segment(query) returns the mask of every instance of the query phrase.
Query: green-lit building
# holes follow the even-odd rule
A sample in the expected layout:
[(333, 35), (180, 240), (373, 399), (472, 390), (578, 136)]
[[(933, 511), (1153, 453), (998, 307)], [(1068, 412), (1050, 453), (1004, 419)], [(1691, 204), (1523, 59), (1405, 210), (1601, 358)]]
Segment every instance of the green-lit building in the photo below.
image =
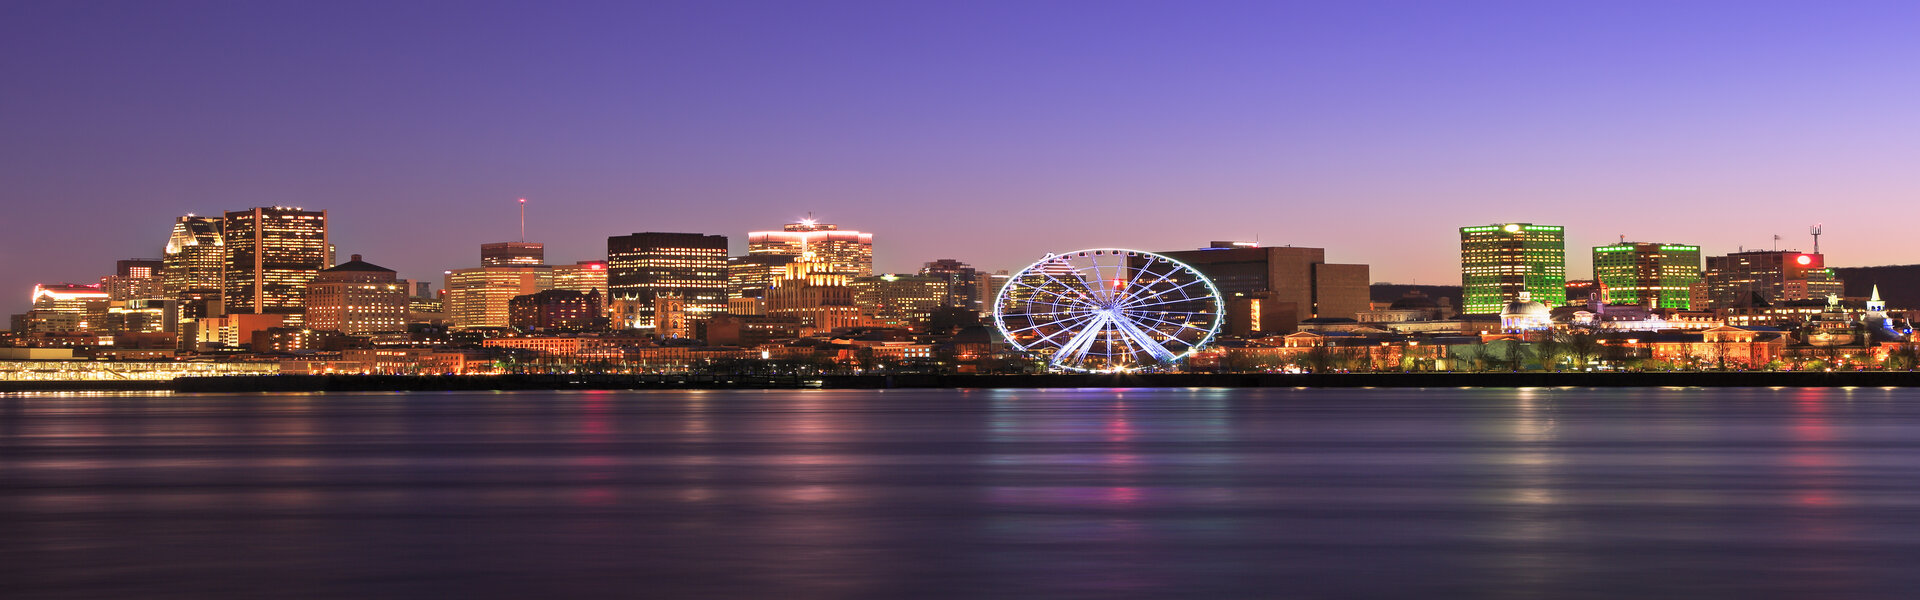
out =
[(1460, 228), (1464, 314), (1498, 314), (1508, 303), (1520, 300), (1523, 292), (1528, 292), (1533, 300), (1557, 306), (1566, 293), (1564, 227), (1521, 223), (1509, 223)]
[(1651, 308), (1666, 308), (1686, 310), (1691, 308), (1691, 287), (1701, 279), (1702, 258), (1698, 246), (1660, 243), (1624, 242), (1619, 244), (1593, 248), (1593, 265), (1595, 277), (1603, 288), (1606, 303), (1618, 305), (1632, 304)]

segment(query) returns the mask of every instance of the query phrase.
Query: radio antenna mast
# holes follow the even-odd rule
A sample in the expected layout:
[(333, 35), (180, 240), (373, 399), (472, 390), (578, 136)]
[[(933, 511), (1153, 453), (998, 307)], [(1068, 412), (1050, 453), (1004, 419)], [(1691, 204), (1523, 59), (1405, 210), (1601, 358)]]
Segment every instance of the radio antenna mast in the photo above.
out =
[(527, 199), (521, 197), (518, 201), (520, 213), (520, 241), (525, 243), (525, 212)]
[(1816, 224), (1810, 227), (1809, 231), (1813, 238), (1813, 254), (1820, 254), (1819, 245), (1819, 237), (1822, 233), (1822, 224)]

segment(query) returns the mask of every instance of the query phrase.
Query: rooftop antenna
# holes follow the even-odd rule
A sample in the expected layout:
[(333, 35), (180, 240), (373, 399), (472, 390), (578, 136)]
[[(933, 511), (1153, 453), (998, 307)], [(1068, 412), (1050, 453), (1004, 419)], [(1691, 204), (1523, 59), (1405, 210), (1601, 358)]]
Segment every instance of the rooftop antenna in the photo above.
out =
[(526, 198), (520, 198), (518, 201), (520, 213), (520, 241), (525, 242), (525, 220)]
[(1820, 254), (1818, 238), (1822, 233), (1822, 224), (1817, 223), (1810, 227), (1809, 231), (1813, 238), (1813, 254)]

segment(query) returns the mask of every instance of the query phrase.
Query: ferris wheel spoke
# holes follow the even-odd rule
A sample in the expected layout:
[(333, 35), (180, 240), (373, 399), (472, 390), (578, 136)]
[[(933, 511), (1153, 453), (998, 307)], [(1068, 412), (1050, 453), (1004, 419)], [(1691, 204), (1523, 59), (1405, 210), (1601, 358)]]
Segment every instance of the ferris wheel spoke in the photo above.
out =
[[(1026, 289), (1053, 295), (1074, 304), (1081, 305), (1092, 306), (1092, 304), (1081, 298), (1077, 298), (1055, 290), (1042, 286), (1036, 286), (1030, 283), (1024, 282), (1016, 282), (1016, 284)], [(1053, 280), (1063, 287), (1067, 287), (1066, 283)], [(1030, 298), (1028, 301), (1037, 301)], [(1053, 279), (1049, 275), (1048, 279)]]
[(1061, 346), (1055, 355), (1056, 362), (1066, 359), (1071, 359), (1077, 362), (1083, 359), (1097, 338), (1112, 322), (1111, 316), (1105, 313), (1097, 313), (1095, 319)]
[[(1158, 291), (1151, 295), (1135, 299), (1128, 304), (1121, 305), (1124, 309), (1139, 306), (1138, 302), (1161, 297), (1167, 294), (1179, 291), (1191, 286), (1205, 282), (1204, 280), (1196, 279), (1169, 289)], [(1180, 300), (1192, 299), (1190, 296), (1183, 296)]]
[[(1028, 327), (1009, 331), (1008, 333), (1021, 333), (1049, 326), (1062, 326), (1092, 318), (1094, 313), (1088, 313), (1083, 315), (1070, 317), (1033, 325)], [(1030, 324), (1032, 321), (1032, 315), (1026, 315)], [(1022, 316), (1020, 315), (1011, 315), (1014, 316)]]
[[(1035, 287), (1030, 285), (1028, 286), (1039, 290), (1046, 291), (1078, 303), (1090, 306), (1094, 305), (1094, 303), (1085, 299), (1077, 298), (1055, 291), (1039, 287)], [(1075, 287), (1053, 276), (1053, 274), (1043, 271), (1037, 273), (1065, 289), (1073, 289)], [(1080, 283), (1079, 292), (1091, 296), (1086, 287), (1084, 281), (1081, 281), (1076, 273), (1075, 281)]]
[[(1210, 330), (1186, 323), (1175, 322), (1142, 315), (1128, 315), (1135, 318), (1153, 321), (1174, 326), (1192, 329), (1203, 333), (1204, 334)], [(1199, 342), (1190, 342), (1176, 335), (1163, 332), (1161, 333), (1168, 336), (1170, 340), (1178, 341), (1190, 347), (1196, 346)]]
[(1176, 356), (1159, 342), (1152, 339), (1150, 335), (1140, 329), (1138, 325), (1127, 319), (1115, 319), (1114, 322), (1119, 330), (1132, 342), (1138, 345), (1141, 349), (1161, 362), (1169, 362), (1176, 360)]

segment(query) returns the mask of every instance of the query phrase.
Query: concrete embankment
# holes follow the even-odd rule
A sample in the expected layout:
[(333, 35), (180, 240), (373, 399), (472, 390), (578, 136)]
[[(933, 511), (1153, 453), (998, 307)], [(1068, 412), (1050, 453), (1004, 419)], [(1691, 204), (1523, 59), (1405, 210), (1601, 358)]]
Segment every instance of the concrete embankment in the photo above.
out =
[(174, 381), (171, 389), (184, 392), (510, 390), (593, 389), (785, 389), (815, 387), (837, 389), (937, 388), (1224, 387), (1406, 387), (1886, 387), (1920, 387), (1920, 372), (1659, 372), (1655, 373), (1400, 373), (1304, 374), (1170, 374), (928, 375), (921, 374), (747, 377), (676, 375), (346, 376), (293, 376), (185, 378)]

